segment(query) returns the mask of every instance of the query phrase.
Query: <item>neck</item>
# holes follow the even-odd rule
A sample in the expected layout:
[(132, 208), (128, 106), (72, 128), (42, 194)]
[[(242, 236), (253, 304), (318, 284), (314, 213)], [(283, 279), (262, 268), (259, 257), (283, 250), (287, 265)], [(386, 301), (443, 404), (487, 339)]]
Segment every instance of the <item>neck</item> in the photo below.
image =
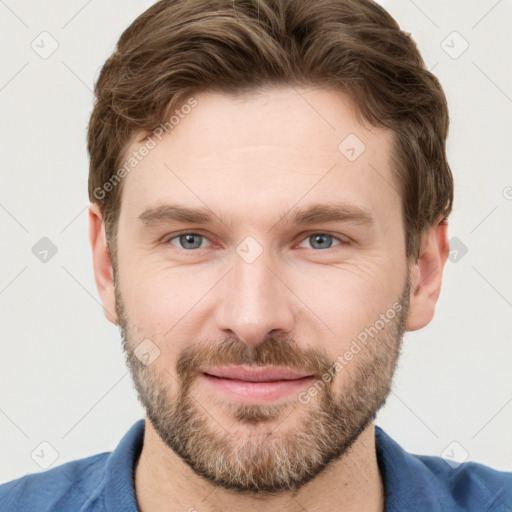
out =
[(328, 510), (335, 512), (348, 512), (364, 510), (370, 512), (384, 512), (385, 490), (378, 466), (375, 444), (375, 432), (373, 422), (366, 428), (344, 456), (328, 465), (317, 477), (295, 492), (285, 492), (281, 495), (263, 496), (244, 495), (219, 487), (214, 486), (198, 475), (169, 448), (162, 441), (148, 420), (146, 418), (143, 448), (134, 472), (136, 497), (141, 512), (148, 512), (158, 510), (164, 512), (176, 510), (211, 512), (222, 510), (243, 510), (247, 512), (269, 511), (284, 512), (306, 510), (313, 512)]

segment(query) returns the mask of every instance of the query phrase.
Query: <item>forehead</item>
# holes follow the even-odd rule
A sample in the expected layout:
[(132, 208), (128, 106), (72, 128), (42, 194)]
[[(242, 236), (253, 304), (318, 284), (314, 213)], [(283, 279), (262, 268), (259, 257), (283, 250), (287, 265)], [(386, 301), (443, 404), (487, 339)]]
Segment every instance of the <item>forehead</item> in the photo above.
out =
[[(362, 125), (357, 121), (351, 101), (340, 92), (321, 89), (282, 88), (264, 90), (248, 95), (231, 96), (210, 92), (194, 95), (195, 106), (175, 113), (173, 127), (159, 137), (151, 136), (155, 144), (124, 179), (120, 215), (134, 222), (147, 210), (160, 205), (177, 203), (199, 208), (208, 208), (222, 216), (233, 218), (238, 215), (246, 220), (275, 223), (286, 209), (298, 205), (346, 202), (374, 214), (376, 219), (399, 213), (397, 187), (391, 172), (390, 157), (393, 139), (390, 130)], [(127, 152), (127, 158), (138, 153), (147, 141), (132, 144)]]

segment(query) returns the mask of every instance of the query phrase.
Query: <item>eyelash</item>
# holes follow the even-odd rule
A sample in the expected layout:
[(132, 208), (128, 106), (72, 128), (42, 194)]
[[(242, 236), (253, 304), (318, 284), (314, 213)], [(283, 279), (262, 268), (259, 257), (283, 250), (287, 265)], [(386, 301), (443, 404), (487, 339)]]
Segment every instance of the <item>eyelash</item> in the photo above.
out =
[[(324, 231), (314, 231), (304, 234), (300, 240), (301, 242), (316, 234), (319, 235), (325, 235), (330, 237), (341, 243), (339, 245), (327, 248), (328, 249), (312, 249), (316, 251), (316, 252), (320, 252), (337, 247), (345, 246), (350, 245), (350, 241), (345, 237), (339, 236), (333, 233), (328, 232)], [(173, 240), (187, 234), (200, 236), (212, 242), (207, 236), (201, 233), (193, 231), (184, 231), (176, 233), (164, 238), (163, 243), (166, 244), (170, 244), (172, 240)], [(181, 247), (174, 246), (178, 249), (181, 249), (182, 251), (191, 253), (199, 251), (204, 248), (190, 249), (188, 250)]]

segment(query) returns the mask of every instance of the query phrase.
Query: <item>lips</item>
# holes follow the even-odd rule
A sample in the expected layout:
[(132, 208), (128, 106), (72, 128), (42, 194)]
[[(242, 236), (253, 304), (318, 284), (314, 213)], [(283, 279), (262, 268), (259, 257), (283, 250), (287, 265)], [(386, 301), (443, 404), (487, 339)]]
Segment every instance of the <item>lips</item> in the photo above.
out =
[(205, 369), (201, 372), (199, 381), (218, 396), (222, 396), (246, 405), (257, 405), (265, 403), (273, 403), (278, 400), (290, 399), (315, 380), (314, 375), (294, 371), (289, 369), (276, 367), (264, 367), (230, 366), (232, 367), (211, 368)]
[(312, 374), (302, 373), (283, 368), (273, 367), (249, 367), (238, 366), (234, 367), (211, 368), (201, 372), (207, 375), (223, 379), (238, 380), (248, 382), (265, 382), (288, 381), (301, 379), (312, 376)]

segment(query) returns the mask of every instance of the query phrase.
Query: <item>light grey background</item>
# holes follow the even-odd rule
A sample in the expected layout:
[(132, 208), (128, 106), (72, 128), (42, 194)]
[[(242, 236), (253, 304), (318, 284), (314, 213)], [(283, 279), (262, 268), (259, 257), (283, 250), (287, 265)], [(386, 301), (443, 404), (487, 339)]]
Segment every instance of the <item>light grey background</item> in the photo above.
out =
[[(85, 130), (92, 104), (92, 85), (103, 62), (109, 56), (121, 31), (153, 2), (140, 0), (0, 1), (0, 36), (2, 55), (0, 72), (1, 148), (0, 228), (1, 232), (0, 299), (1, 343), (0, 372), (0, 483), (42, 469), (37, 463), (50, 466), (113, 449), (132, 423), (143, 416), (124, 363), (118, 329), (104, 318), (93, 276), (87, 221), (87, 157), (85, 149)], [(407, 334), (393, 391), (377, 422), (406, 449), (414, 453), (444, 455), (450, 463), (465, 458), (512, 471), (512, 338), (512, 147), (512, 0), (387, 0), (382, 3), (416, 40), (428, 66), (440, 78), (448, 98), (451, 115), (449, 158), (455, 178), (455, 207), (448, 232), (458, 250), (447, 264), (441, 294), (434, 321), (422, 331)], [(44, 264), (31, 250), (42, 237), (48, 237), (59, 251)], [(53, 55), (39, 55), (52, 50), (53, 39), (59, 44)]]

